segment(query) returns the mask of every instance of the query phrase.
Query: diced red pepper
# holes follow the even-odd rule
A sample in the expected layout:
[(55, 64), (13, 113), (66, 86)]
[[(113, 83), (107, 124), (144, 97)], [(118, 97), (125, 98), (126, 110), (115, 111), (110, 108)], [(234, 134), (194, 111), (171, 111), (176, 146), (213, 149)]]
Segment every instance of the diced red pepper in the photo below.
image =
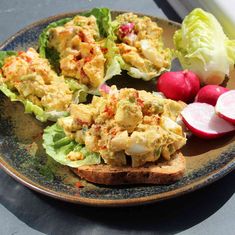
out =
[(5, 66), (2, 67), (6, 68), (10, 66), (11, 65), (13, 64), (10, 62), (7, 63), (3, 65)]
[(137, 102), (139, 106), (144, 107), (144, 101), (139, 98), (137, 98)]
[(79, 181), (78, 180), (75, 184), (76, 187), (79, 188), (83, 188), (85, 186)]
[(109, 117), (112, 117), (114, 114), (114, 110), (110, 107), (106, 105), (104, 111), (104, 112), (108, 114)]
[(101, 48), (101, 52), (102, 50), (103, 54), (106, 54), (108, 52), (108, 48), (102, 47)]
[(22, 59), (29, 63), (33, 60), (32, 59), (31, 57), (27, 55), (28, 54), (23, 51), (19, 51), (18, 54)]
[(105, 146), (100, 146), (100, 150), (106, 150), (108, 148)]
[(89, 62), (93, 59), (92, 58), (91, 56), (88, 56), (84, 58), (85, 63), (88, 62)]
[(111, 135), (114, 136), (117, 134), (117, 129), (112, 129), (110, 132)]
[(19, 51), (18, 54), (19, 56), (25, 53), (24, 51)]
[(79, 31), (78, 35), (80, 38), (82, 42), (88, 42), (89, 44), (89, 41), (87, 37), (84, 33), (85, 32)]
[(83, 125), (88, 125), (90, 123), (83, 121), (82, 120), (77, 118), (76, 121), (78, 124)]
[(25, 58), (26, 62), (30, 63), (32, 60), (32, 58), (27, 56), (25, 56)]

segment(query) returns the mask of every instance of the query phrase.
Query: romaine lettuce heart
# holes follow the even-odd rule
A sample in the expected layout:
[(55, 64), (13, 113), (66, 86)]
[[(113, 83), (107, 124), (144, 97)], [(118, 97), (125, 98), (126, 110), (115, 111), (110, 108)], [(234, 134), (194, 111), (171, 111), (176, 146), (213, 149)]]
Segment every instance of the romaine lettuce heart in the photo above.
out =
[(231, 68), (234, 64), (235, 60), (235, 40), (229, 40), (224, 33), (222, 28), (220, 24), (217, 20), (213, 15), (198, 8), (192, 11), (183, 21), (181, 29), (175, 32), (174, 37), (174, 42), (176, 49), (176, 55), (179, 59), (181, 64), (184, 69), (188, 69), (196, 73), (200, 78), (202, 83), (207, 84), (218, 84), (222, 83), (226, 75), (228, 75)]

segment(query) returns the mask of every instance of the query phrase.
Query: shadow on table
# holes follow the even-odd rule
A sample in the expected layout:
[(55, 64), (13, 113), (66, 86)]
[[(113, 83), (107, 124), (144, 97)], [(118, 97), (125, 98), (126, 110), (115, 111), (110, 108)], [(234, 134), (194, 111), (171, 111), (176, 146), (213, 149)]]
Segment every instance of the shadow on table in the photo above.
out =
[(207, 187), (190, 194), (158, 203), (141, 206), (121, 208), (95, 208), (75, 205), (51, 199), (30, 190), (17, 183), (4, 173), (0, 172), (0, 181), (1, 185), (0, 194), (0, 202), (21, 220), (33, 228), (47, 234), (99, 234), (121, 233), (154, 232), (164, 234), (180, 232), (189, 228), (201, 222), (213, 214), (226, 203), (233, 194), (235, 190), (234, 184), (235, 180), (235, 176), (234, 172), (215, 183)]

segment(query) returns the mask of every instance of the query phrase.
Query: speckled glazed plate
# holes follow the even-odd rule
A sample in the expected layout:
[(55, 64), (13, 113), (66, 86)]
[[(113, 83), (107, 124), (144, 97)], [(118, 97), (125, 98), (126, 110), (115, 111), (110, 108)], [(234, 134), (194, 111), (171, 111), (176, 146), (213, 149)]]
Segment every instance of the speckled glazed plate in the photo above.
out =
[[(49, 196), (59, 199), (71, 202), (96, 206), (118, 206), (140, 204), (163, 200), (169, 198), (175, 197), (195, 190), (209, 184), (214, 181), (222, 177), (235, 168), (235, 136), (226, 137), (215, 140), (204, 140), (192, 137), (182, 151), (186, 158), (187, 169), (184, 177), (179, 181), (173, 184), (160, 186), (154, 185), (149, 186), (145, 185), (132, 186), (112, 187), (91, 184), (81, 180), (76, 176), (66, 167), (60, 166), (47, 157), (42, 147), (42, 136), (43, 128), (52, 123), (41, 123), (32, 116), (28, 114), (24, 114), (24, 109), (20, 103), (12, 103), (2, 94), (0, 94), (0, 162), (1, 168), (14, 178), (25, 185), (34, 190)], [(31, 25), (22, 30), (10, 38), (0, 46), (0, 50), (20, 50), (25, 49), (31, 46), (37, 48), (38, 37), (42, 30), (51, 22), (63, 18), (75, 15), (77, 13), (69, 13), (48, 18)], [(144, 89), (151, 91), (155, 89), (155, 85), (154, 81), (148, 82), (133, 79), (124, 74), (113, 79), (108, 83), (118, 85), (119, 88), (124, 87), (133, 87), (139, 89)], [(154, 17), (150, 17), (155, 21), (164, 29), (164, 42), (167, 47), (173, 47), (172, 38), (174, 31), (179, 28), (179, 24)], [(227, 86), (231, 88), (235, 88), (235, 73), (233, 72)], [(172, 70), (180, 70), (180, 65), (174, 60)], [(36, 156), (32, 156), (33, 146), (38, 145), (38, 150)], [(121, 12), (113, 12), (114, 17)], [(84, 187), (80, 188), (81, 183)]]

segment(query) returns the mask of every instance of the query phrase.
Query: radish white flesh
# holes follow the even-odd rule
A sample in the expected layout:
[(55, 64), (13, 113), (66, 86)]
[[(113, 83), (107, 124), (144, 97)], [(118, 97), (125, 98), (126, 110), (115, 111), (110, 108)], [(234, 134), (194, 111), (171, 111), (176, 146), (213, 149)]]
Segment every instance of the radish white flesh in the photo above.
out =
[(231, 90), (221, 95), (217, 101), (216, 106), (216, 112), (217, 112), (219, 116), (228, 121), (234, 124), (235, 124), (235, 90)]
[(181, 113), (183, 121), (189, 130), (198, 137), (210, 139), (211, 138), (215, 138), (235, 131), (235, 126), (221, 118), (216, 114), (214, 106), (204, 103), (200, 103), (194, 102), (196, 103), (189, 104)]

